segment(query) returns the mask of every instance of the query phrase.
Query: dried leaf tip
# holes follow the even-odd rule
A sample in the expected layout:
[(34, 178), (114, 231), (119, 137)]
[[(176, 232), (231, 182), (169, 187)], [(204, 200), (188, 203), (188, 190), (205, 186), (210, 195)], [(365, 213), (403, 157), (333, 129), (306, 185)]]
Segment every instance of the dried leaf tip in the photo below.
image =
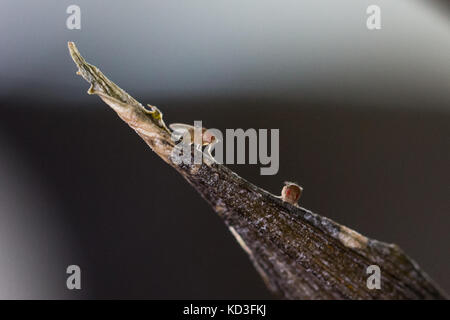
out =
[(77, 74), (82, 76), (87, 81), (91, 84), (87, 94), (94, 94), (98, 95), (117, 112), (122, 117), (127, 118), (127, 114), (135, 114), (144, 115), (154, 123), (158, 128), (163, 129), (158, 134), (166, 133), (170, 135), (171, 133), (163, 121), (163, 114), (159, 109), (153, 106), (149, 106), (150, 110), (146, 109), (143, 105), (136, 100), (110, 80), (96, 67), (86, 62), (73, 42), (68, 42), (68, 46), (70, 54), (78, 69)]

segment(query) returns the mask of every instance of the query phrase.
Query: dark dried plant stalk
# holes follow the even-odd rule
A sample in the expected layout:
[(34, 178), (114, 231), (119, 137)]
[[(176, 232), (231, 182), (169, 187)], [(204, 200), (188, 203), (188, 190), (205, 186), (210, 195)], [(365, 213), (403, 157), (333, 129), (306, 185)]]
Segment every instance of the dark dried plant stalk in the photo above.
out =
[[(87, 63), (80, 54), (74, 44), (69, 42), (69, 51), (79, 69), (77, 73), (91, 83), (88, 94), (97, 94), (106, 103), (166, 162), (178, 171), (202, 196), (212, 207), (223, 220), (242, 247), (247, 253), (270, 290), (282, 298), (293, 299), (445, 299), (446, 295), (430, 279), (398, 246), (377, 241), (366, 237), (325, 217), (315, 214), (310, 211), (288, 203), (245, 180), (221, 164), (205, 160), (200, 164), (176, 164), (171, 156), (175, 144), (171, 139), (171, 132), (162, 121), (162, 113), (155, 107), (146, 108), (102, 74), (98, 68)], [(366, 269), (371, 265), (378, 265), (381, 269), (381, 289), (368, 289)]]

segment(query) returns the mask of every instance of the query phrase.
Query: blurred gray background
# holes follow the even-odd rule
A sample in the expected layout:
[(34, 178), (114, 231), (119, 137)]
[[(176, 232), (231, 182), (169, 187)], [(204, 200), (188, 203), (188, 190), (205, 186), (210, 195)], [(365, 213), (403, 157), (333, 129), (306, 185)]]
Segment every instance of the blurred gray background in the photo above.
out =
[[(274, 176), (259, 176), (259, 166), (230, 166), (247, 179), (278, 195), (285, 179), (299, 182), (305, 189), (301, 205), (377, 239), (398, 244), (424, 268), (443, 288), (450, 292), (450, 232), (449, 162), (450, 158), (450, 12), (448, 2), (408, 0), (386, 1), (345, 0), (297, 1), (41, 1), (37, 2), (2, 0), (0, 16), (0, 298), (237, 298), (272, 298), (246, 256), (214, 212), (177, 173), (155, 156), (145, 145), (99, 98), (86, 95), (88, 84), (75, 74), (76, 68), (67, 52), (67, 41), (74, 41), (86, 59), (141, 102), (159, 106), (167, 123), (201, 120), (205, 126), (219, 128), (280, 128), (280, 172)], [(65, 271), (68, 264), (79, 264), (82, 270), (82, 291), (67, 291)], [(372, 3), (381, 7), (382, 30), (370, 31), (366, 29), (366, 7)], [(67, 7), (73, 3), (81, 7), (81, 30), (66, 29)]]

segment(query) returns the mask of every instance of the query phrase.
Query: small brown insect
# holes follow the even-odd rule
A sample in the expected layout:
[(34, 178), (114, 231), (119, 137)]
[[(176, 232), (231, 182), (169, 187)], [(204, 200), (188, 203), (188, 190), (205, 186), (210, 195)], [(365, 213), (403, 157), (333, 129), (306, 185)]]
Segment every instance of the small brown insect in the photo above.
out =
[(295, 183), (291, 182), (285, 182), (285, 185), (282, 190), (281, 195), (281, 199), (284, 201), (289, 203), (293, 205), (297, 205), (297, 203), (302, 193), (303, 190), (304, 189)]
[[(180, 137), (183, 136), (185, 141), (189, 139), (189, 144), (195, 143), (194, 138), (194, 132), (195, 127), (191, 125), (179, 123), (174, 123), (169, 125), (169, 126), (173, 131), (178, 132), (180, 133)], [(207, 128), (201, 128), (202, 132), (202, 146), (210, 145), (213, 141), (214, 143), (215, 138), (211, 133), (207, 132)], [(185, 136), (185, 134), (189, 134), (189, 136)]]

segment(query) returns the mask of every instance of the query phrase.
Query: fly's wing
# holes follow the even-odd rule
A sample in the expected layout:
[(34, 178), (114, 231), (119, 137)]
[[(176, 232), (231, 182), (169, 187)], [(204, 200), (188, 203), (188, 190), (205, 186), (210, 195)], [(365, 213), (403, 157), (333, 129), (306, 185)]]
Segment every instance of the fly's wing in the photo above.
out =
[(169, 125), (170, 129), (173, 130), (172, 136), (173, 136), (178, 142), (182, 137), (184, 142), (187, 142), (192, 145), (193, 141), (194, 127), (190, 125), (179, 123), (174, 123)]

